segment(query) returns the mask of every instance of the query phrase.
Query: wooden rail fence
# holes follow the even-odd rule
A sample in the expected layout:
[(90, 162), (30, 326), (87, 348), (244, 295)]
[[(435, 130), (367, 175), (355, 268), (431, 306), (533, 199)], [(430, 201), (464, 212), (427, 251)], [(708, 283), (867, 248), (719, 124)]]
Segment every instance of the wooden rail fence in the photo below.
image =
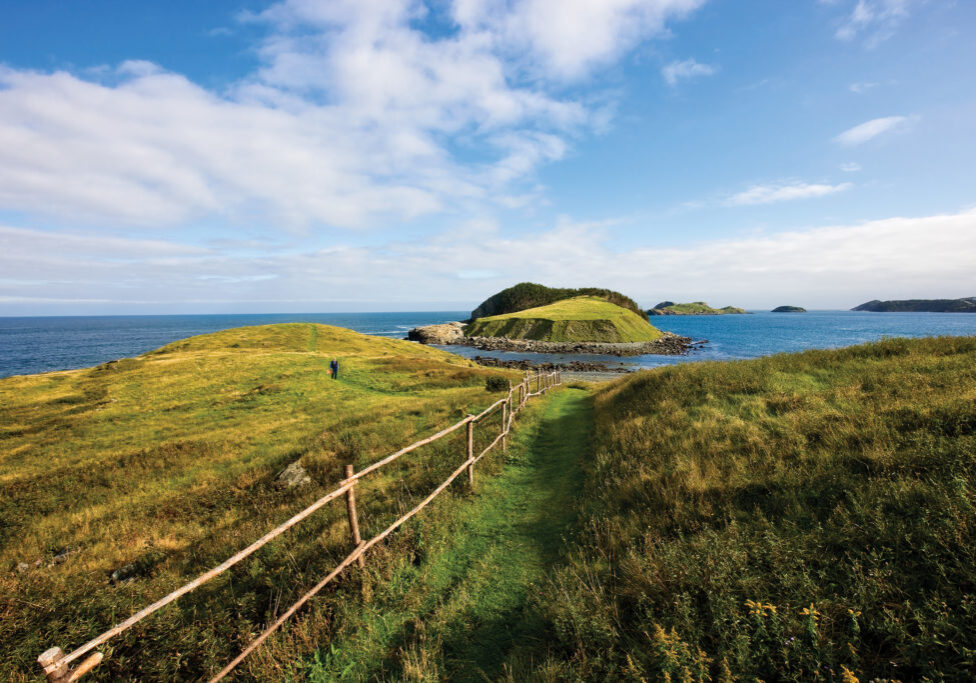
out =
[[(411, 444), (357, 472), (351, 464), (345, 466), (345, 477), (338, 487), (214, 568), (153, 603), (66, 655), (59, 647), (52, 647), (40, 655), (37, 661), (49, 683), (73, 683), (100, 663), (105, 656), (100, 652), (92, 653), (73, 669), (70, 664), (155, 612), (227, 570), (327, 504), (345, 494), (350, 536), (354, 548), (334, 569), (307, 592), (243, 650), (240, 654), (211, 679), (211, 683), (221, 680), (283, 624), (309, 600), (353, 562), (364, 568), (366, 552), (389, 535), (425, 507), (465, 471), (470, 485), (474, 484), (474, 465), (500, 442), (504, 451), (507, 447), (507, 438), (515, 418), (531, 397), (538, 396), (561, 383), (561, 372), (528, 374), (518, 386), (510, 386), (506, 397), (497, 401), (477, 415), (471, 415), (431, 436)], [(411, 451), (449, 435), (463, 426), (466, 430), (466, 459), (456, 470), (416, 506), (368, 541), (361, 540), (358, 520), (355, 487), (359, 480)], [(502, 430), (480, 454), (474, 455), (474, 426), (500, 409), (502, 413)]]

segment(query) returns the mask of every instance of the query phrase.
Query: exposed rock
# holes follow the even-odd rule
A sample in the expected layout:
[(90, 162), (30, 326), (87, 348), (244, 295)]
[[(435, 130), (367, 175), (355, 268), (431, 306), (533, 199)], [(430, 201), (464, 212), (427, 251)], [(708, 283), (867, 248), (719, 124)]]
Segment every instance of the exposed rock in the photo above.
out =
[(424, 344), (447, 345), (458, 343), (458, 340), (463, 337), (464, 331), (464, 324), (460, 322), (450, 322), (448, 323), (418, 327), (410, 330), (407, 338), (413, 341), (417, 341)]
[(74, 553), (76, 549), (71, 546), (67, 546), (55, 551), (52, 561), (53, 564), (60, 564), (66, 561), (70, 555)]
[(128, 583), (134, 580), (138, 570), (137, 564), (128, 564), (120, 568), (113, 571), (110, 575), (110, 584), (117, 585)]
[(276, 483), (281, 488), (286, 488), (290, 489), (299, 486), (310, 484), (312, 480), (302, 465), (296, 460), (276, 475)]

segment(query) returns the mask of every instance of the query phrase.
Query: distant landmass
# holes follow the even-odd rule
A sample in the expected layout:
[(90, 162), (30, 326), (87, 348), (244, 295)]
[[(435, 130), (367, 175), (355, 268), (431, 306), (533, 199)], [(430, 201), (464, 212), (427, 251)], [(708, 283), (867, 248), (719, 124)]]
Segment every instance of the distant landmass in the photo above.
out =
[(633, 299), (613, 290), (598, 288), (553, 288), (530, 282), (523, 282), (496, 293), (480, 304), (471, 314), (472, 321), (480, 318), (507, 314), (548, 305), (563, 300), (584, 296), (598, 297), (631, 311), (643, 317), (643, 311)]
[(771, 312), (776, 313), (801, 313), (806, 312), (806, 309), (801, 307), (785, 305), (774, 308)]
[(653, 308), (647, 311), (647, 315), (651, 316), (664, 315), (710, 315), (733, 314), (747, 314), (746, 310), (741, 308), (730, 306), (719, 308), (714, 308), (702, 301), (680, 304), (669, 301), (662, 301)]
[(976, 296), (956, 299), (928, 299), (894, 300), (885, 301), (875, 300), (867, 302), (850, 310), (857, 311), (882, 312), (949, 312), (976, 313)]

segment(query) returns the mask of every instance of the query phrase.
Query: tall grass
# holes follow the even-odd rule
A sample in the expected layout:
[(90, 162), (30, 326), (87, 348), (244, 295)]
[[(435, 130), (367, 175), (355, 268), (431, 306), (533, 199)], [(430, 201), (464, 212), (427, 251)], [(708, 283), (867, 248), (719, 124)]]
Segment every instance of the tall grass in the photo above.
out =
[[(345, 462), (359, 468), (500, 398), (484, 390), (486, 376), (519, 376), (483, 369), (455, 356), (413, 343), (375, 338), (321, 325), (291, 324), (231, 330), (177, 342), (152, 353), (88, 369), (0, 379), (0, 679), (23, 680), (33, 671), (35, 656), (54, 644), (70, 650), (218, 563), (336, 486)], [(136, 678), (167, 680), (198, 678), (226, 664), (257, 631), (332, 567), (350, 548), (342, 501), (321, 511), (228, 572), (109, 643), (107, 660), (92, 673), (93, 680)], [(463, 429), (455, 438), (428, 446), (365, 480), (358, 492), (363, 535), (367, 539), (427, 493), (464, 459)], [(328, 625), (329, 597), (316, 602), (312, 615), (271, 650), (292, 660), (310, 651)], [(306, 468), (313, 483), (296, 489), (280, 488), (274, 475), (296, 460)], [(259, 657), (245, 664), (244, 672), (262, 680), (274, 674), (275, 661)], [(341, 361), (339, 380), (329, 379), (328, 363), (335, 356)]]
[(596, 397), (597, 444), (581, 498), (582, 544), (568, 565), (554, 572), (542, 602), (559, 650), (539, 671), (560, 665), (585, 680), (972, 680), (976, 664), (976, 337), (908, 340), (896, 339), (834, 351), (813, 351), (744, 362), (695, 364), (633, 375), (600, 391)]

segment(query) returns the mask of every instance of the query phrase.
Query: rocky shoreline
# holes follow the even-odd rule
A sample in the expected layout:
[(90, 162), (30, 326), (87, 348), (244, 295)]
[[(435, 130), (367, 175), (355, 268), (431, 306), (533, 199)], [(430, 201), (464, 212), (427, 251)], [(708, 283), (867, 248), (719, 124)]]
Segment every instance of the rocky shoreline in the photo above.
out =
[(595, 372), (620, 374), (632, 372), (632, 368), (611, 365), (599, 362), (573, 361), (562, 363), (534, 363), (528, 359), (511, 360), (480, 356), (475, 356), (471, 359), (481, 366), (525, 370), (555, 371), (589, 373)]
[(464, 337), (464, 324), (460, 322), (452, 322), (443, 324), (420, 327), (410, 330), (407, 338), (424, 344), (447, 345), (462, 345), (484, 350), (514, 352), (572, 354), (591, 354), (621, 356), (634, 356), (647, 354), (676, 355), (686, 354), (689, 350), (700, 347), (705, 341), (694, 342), (691, 338), (664, 331), (662, 338), (649, 342), (620, 343), (580, 342), (553, 342), (506, 338), (502, 337)]

